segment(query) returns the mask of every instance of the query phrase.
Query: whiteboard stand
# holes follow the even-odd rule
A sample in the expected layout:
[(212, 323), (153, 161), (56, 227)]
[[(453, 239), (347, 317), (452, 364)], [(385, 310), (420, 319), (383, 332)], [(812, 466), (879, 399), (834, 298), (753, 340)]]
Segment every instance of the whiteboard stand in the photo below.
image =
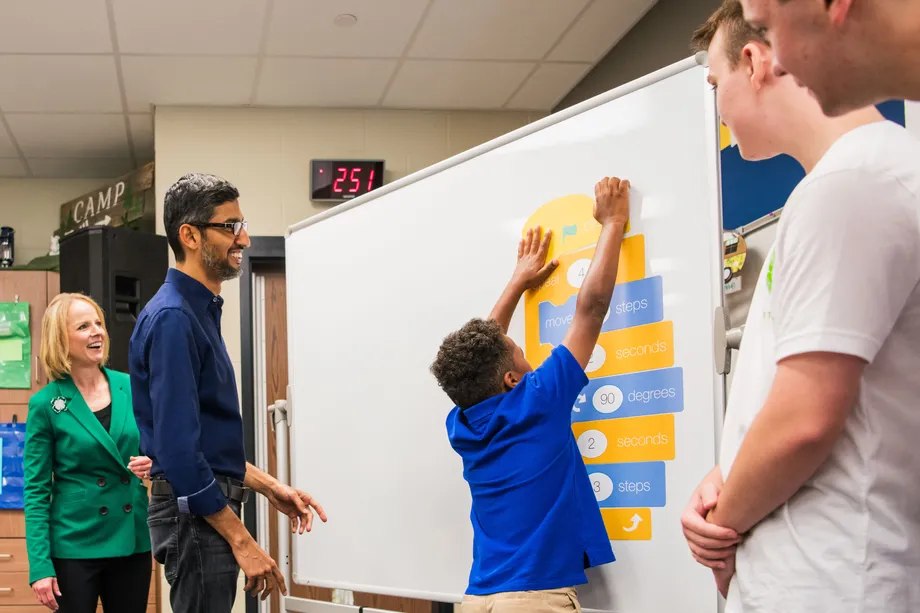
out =
[(362, 607), (351, 605), (345, 605), (299, 598), (285, 597), (282, 603), (283, 610), (290, 613), (361, 613)]
[[(710, 574), (688, 556), (678, 517), (700, 479), (717, 461), (725, 392), (726, 353), (736, 337), (726, 325), (723, 300), (723, 254), (719, 172), (720, 142), (715, 96), (705, 79), (704, 55), (697, 55), (498, 138), (290, 227), (286, 236), (288, 313), (298, 313), (288, 321), (291, 482), (315, 492), (335, 519), (292, 547), (291, 574), (303, 584), (443, 602), (460, 602), (472, 560), (471, 500), (459, 457), (444, 440), (444, 416), (452, 406), (427, 370), (445, 334), (493, 304), (514, 261), (513, 249), (527, 220), (560, 198), (590, 196), (597, 179), (615, 170), (637, 187), (631, 235), (635, 256), (620, 287), (657, 278), (648, 322), (613, 329), (595, 379), (641, 373), (638, 379), (616, 379), (638, 394), (618, 416), (652, 417), (649, 428), (667, 419), (668, 438), (648, 461), (604, 458), (591, 463), (612, 482), (649, 484), (641, 493), (625, 488), (603, 499), (610, 529), (630, 534), (615, 539), (619, 564), (590, 569), (588, 586), (579, 594), (584, 609), (630, 613), (715, 613), (719, 600)], [(560, 239), (573, 235), (567, 266), (576, 271), (580, 250), (589, 248), (588, 227), (564, 215), (553, 223)], [(617, 515), (635, 507), (654, 514), (655, 537), (632, 533)], [(646, 391), (675, 388), (672, 404), (647, 406)], [(528, 328), (519, 312), (509, 335), (522, 345)], [(611, 441), (622, 424), (603, 418), (581, 420), (610, 431)], [(578, 286), (559, 270), (558, 290)], [(631, 350), (616, 356), (614, 345), (622, 341)], [(400, 504), (368, 504), (391, 499)], [(631, 286), (636, 292), (652, 282)]]
[[(288, 425), (287, 400), (278, 400), (267, 408), (272, 417), (272, 423), (276, 441), (276, 464), (277, 480), (281, 483), (287, 485), (289, 481), (288, 468), (289, 457), (288, 446)], [(291, 585), (290, 558), (290, 540), (281, 537), (285, 532), (280, 528), (291, 519), (278, 511), (279, 520), (278, 557), (277, 562), (286, 586), (290, 589)]]

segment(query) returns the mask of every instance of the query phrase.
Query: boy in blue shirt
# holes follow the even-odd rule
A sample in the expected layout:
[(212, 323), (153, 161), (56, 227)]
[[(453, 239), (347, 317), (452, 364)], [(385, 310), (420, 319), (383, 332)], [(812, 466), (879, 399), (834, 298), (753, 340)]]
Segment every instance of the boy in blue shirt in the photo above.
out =
[(461, 609), (465, 613), (531, 613), (581, 611), (574, 586), (586, 583), (585, 569), (615, 560), (587, 472), (570, 426), (572, 408), (588, 380), (584, 370), (589, 361), (611, 301), (615, 284), (621, 243), (629, 215), (629, 181), (607, 177), (596, 184), (594, 216), (602, 227), (593, 259), (581, 287), (573, 320), (563, 341), (535, 372), (506, 330), (523, 292), (541, 286), (559, 262), (545, 262), (552, 232), (541, 238), (541, 229), (529, 230), (519, 246), (517, 268), (488, 320), (473, 319), (444, 340), (430, 370), (456, 406), (446, 419), (450, 443), (461, 457), (472, 498), (471, 520), (474, 532), (473, 561), (468, 588)]

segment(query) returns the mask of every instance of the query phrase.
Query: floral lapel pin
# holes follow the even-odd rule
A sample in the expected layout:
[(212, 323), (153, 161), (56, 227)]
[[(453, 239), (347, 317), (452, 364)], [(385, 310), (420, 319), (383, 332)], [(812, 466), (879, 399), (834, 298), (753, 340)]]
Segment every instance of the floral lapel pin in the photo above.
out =
[(67, 409), (67, 399), (63, 397), (59, 396), (54, 398), (51, 402), (51, 406), (54, 411), (58, 414)]

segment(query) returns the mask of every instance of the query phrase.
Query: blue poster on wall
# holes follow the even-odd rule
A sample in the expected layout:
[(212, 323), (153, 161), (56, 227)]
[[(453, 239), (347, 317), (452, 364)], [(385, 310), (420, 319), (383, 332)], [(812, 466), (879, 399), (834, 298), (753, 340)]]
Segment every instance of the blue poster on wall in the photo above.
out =
[(23, 509), (24, 474), (23, 465), (23, 457), (26, 428), (26, 423), (0, 423), (0, 509)]
[[(728, 130), (723, 128), (721, 147), (722, 198), (723, 204), (723, 228), (736, 229), (781, 208), (795, 187), (805, 174), (803, 169), (794, 159), (785, 155), (758, 162), (749, 162), (742, 159), (737, 146), (731, 144)], [(887, 119), (905, 126), (905, 106), (903, 101), (892, 101), (881, 104), (878, 108)]]

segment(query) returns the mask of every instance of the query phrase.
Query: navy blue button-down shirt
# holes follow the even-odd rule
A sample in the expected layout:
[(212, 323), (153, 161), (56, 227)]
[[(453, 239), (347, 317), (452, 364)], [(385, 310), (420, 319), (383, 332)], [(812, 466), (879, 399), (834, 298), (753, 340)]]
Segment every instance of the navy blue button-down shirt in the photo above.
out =
[(216, 474), (243, 481), (245, 474), (245, 458), (242, 423), (234, 371), (220, 332), (220, 322), (223, 300), (193, 278), (175, 269), (169, 269), (165, 283), (141, 312), (130, 341), (129, 362), (135, 418), (140, 432), (140, 451), (152, 459), (151, 476), (163, 475), (172, 486), (181, 511), (201, 516), (217, 513), (228, 503), (215, 478)]

